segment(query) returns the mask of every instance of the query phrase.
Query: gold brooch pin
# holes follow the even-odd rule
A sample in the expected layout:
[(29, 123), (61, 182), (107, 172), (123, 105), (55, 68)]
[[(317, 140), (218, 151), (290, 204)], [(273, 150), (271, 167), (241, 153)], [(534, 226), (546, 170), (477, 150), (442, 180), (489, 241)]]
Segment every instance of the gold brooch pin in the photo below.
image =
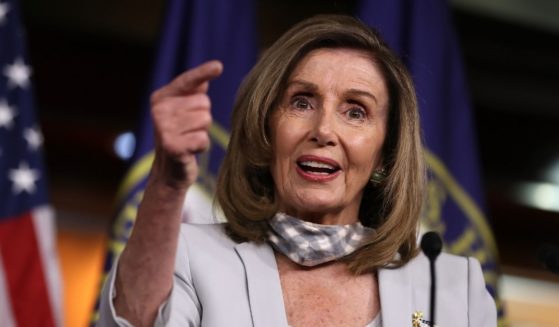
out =
[(421, 311), (415, 311), (412, 315), (412, 327), (422, 327), (421, 321), (423, 317), (423, 312)]
[[(424, 314), (422, 313), (424, 312), (417, 310), (419, 311), (415, 311), (412, 315), (412, 327), (424, 327), (428, 326), (429, 327), (431, 326), (431, 322), (427, 320), (423, 319)], [(437, 325), (433, 325), (433, 327), (438, 327)]]

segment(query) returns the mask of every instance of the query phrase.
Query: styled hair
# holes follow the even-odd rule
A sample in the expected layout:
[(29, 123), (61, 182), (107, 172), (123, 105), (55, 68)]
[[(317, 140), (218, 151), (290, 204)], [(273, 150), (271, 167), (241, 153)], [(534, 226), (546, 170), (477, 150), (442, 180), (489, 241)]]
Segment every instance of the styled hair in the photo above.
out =
[(308, 53), (316, 49), (333, 48), (356, 49), (368, 54), (382, 72), (389, 94), (389, 110), (386, 136), (382, 151), (383, 165), (388, 175), (380, 185), (367, 184), (364, 190), (358, 218), (364, 225), (375, 229), (375, 233), (368, 237), (360, 248), (346, 258), (350, 270), (357, 274), (371, 272), (380, 267), (396, 267), (404, 264), (417, 254), (417, 226), (423, 200), (425, 175), (417, 105), (413, 83), (407, 69), (376, 32), (352, 17), (339, 15), (320, 15), (305, 20), (295, 25), (262, 54), (260, 59), (242, 83), (234, 106), (230, 142), (217, 180), (217, 199), (228, 221), (227, 229), (230, 237), (238, 241), (264, 242), (270, 229), (267, 220), (277, 213), (278, 204), (270, 168), (273, 157), (269, 123), (273, 111), (277, 108), (286, 90), (288, 81), (295, 68)]

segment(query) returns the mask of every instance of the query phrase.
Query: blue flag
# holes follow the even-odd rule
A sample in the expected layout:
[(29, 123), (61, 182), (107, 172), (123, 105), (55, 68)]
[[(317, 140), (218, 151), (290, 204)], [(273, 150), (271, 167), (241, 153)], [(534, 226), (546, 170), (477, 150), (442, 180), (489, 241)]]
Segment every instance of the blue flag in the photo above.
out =
[(32, 68), (26, 55), (25, 36), (20, 20), (18, 0), (0, 0), (0, 326), (60, 326), (62, 322), (62, 295), (55, 239), (55, 225), (54, 216), (48, 202), (46, 178), (43, 161), (43, 137), (37, 120), (31, 80)]
[[(398, 52), (410, 71), (415, 83), (426, 146), (425, 153), (429, 170), (428, 197), (422, 220), (423, 226), (430, 230), (435, 230), (443, 235), (447, 251), (461, 255), (473, 256), (481, 262), (488, 290), (495, 298), (498, 275), (497, 250), (491, 229), (483, 212), (483, 195), (472, 112), (459, 48), (453, 27), (447, 2), (443, 0), (400, 0), (384, 1), (362, 0), (359, 7), (358, 16), (365, 23), (378, 30), (392, 48)], [(500, 318), (502, 314), (501, 303), (497, 301)]]
[[(200, 175), (197, 184), (189, 190), (184, 212), (189, 215), (188, 220), (212, 220), (207, 212), (211, 212), (211, 196), (214, 192), (216, 176), (227, 146), (230, 116), (237, 90), (242, 80), (256, 62), (257, 54), (255, 31), (255, 6), (252, 0), (170, 0), (168, 4), (167, 15), (162, 28), (158, 53), (155, 63), (153, 77), (149, 93), (168, 83), (178, 75), (186, 70), (212, 59), (219, 59), (224, 64), (224, 73), (210, 83), (209, 94), (212, 104), (213, 123), (209, 131), (211, 142), (210, 150), (198, 158)], [(141, 126), (136, 135), (137, 144), (129, 171), (117, 195), (118, 209), (114, 224), (104, 270), (103, 282), (115, 259), (122, 251), (130, 234), (154, 155), (153, 127), (148, 104), (143, 112)], [(97, 319), (97, 313), (93, 318), (94, 323)]]

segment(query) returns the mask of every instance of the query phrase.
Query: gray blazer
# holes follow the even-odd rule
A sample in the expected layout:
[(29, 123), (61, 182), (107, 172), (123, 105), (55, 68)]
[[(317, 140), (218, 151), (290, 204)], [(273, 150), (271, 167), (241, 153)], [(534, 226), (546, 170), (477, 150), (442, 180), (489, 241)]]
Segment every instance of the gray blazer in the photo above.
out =
[[(226, 236), (222, 225), (198, 225), (182, 224), (172, 292), (167, 302), (161, 306), (155, 325), (162, 326), (247, 327), (287, 327), (287, 322), (279, 276), (273, 251), (268, 244), (236, 243)], [(436, 313), (437, 327), (493, 327), (497, 325), (495, 302), (486, 290), (480, 266), (477, 260), (443, 253), (437, 260), (437, 309)], [(378, 275), (383, 327), (397, 327), (412, 326), (412, 313), (422, 311), (424, 319), (429, 320), (429, 305), (430, 275), (428, 258), (420, 255), (399, 269), (380, 269)], [(106, 283), (101, 297), (99, 326), (129, 326), (126, 321), (116, 316), (112, 302), (114, 295), (114, 277), (115, 265)]]

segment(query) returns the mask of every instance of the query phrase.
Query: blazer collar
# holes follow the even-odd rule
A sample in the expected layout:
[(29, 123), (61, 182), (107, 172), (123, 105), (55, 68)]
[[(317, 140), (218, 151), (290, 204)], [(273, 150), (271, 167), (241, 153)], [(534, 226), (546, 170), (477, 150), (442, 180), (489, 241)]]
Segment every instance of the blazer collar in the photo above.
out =
[[(256, 244), (252, 242), (246, 242), (235, 245), (235, 250), (239, 256), (244, 266), (247, 284), (251, 314), (254, 327), (284, 327), (288, 325), (283, 300), (283, 295), (276, 261), (272, 248), (266, 244)], [(378, 275), (379, 290), (383, 327), (394, 327), (411, 326), (413, 310), (412, 305), (413, 297), (410, 273), (408, 269), (400, 268), (394, 269), (384, 268), (379, 270)]]
[(411, 326), (413, 309), (412, 308), (412, 302), (413, 296), (412, 291), (411, 280), (408, 269), (396, 269), (385, 268), (379, 269), (378, 276), (379, 290), (383, 327), (394, 327)]
[(254, 327), (283, 327), (287, 326), (287, 321), (283, 299), (283, 295), (277, 265), (273, 251), (269, 245), (265, 244), (257, 244), (250, 242), (246, 242), (235, 245), (235, 250), (239, 256), (244, 266), (246, 277), (251, 314)]

